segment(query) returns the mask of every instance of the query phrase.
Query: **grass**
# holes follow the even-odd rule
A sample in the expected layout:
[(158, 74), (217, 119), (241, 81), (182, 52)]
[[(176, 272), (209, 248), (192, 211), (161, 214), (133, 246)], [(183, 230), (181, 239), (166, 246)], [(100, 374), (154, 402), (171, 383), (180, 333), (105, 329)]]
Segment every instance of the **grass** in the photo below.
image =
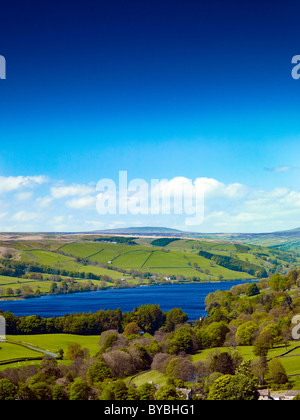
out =
[[(155, 384), (160, 385), (162, 386), (167, 384), (167, 376), (155, 370), (150, 370), (152, 371), (146, 372), (141, 374), (135, 378), (130, 382), (131, 386), (133, 384), (137, 386), (138, 387), (142, 385), (151, 381)], [(124, 381), (128, 384), (131, 377), (129, 377)]]
[[(198, 353), (192, 356), (193, 362), (203, 361), (207, 359), (208, 355), (213, 351), (217, 349), (221, 352), (227, 352), (233, 349), (232, 347), (216, 347), (218, 348), (207, 349), (199, 351)], [(297, 346), (297, 341), (290, 341), (288, 345), (286, 351), (284, 345), (278, 345), (273, 347), (268, 353), (268, 358), (272, 358), (277, 357), (289, 350), (290, 350)], [(256, 358), (253, 349), (255, 348), (252, 346), (236, 346), (236, 350), (240, 353), (244, 360), (252, 360)], [(282, 361), (287, 358), (280, 358), (280, 361)], [(300, 356), (298, 360), (300, 369)], [(300, 354), (300, 349), (298, 349), (298, 354)], [(297, 353), (297, 350), (294, 351)], [(293, 352), (289, 354), (293, 354)]]
[(26, 357), (37, 357), (42, 355), (38, 352), (19, 345), (14, 344), (9, 342), (0, 342), (0, 361)]
[[(163, 248), (151, 245), (152, 238), (139, 238), (136, 245), (117, 244), (106, 242), (93, 242), (87, 239), (76, 237), (77, 242), (67, 243), (48, 239), (37, 241), (9, 241), (10, 249), (15, 248), (18, 252), (16, 258), (25, 263), (39, 264), (70, 272), (85, 273), (91, 273), (98, 276), (109, 276), (114, 281), (125, 278), (129, 284), (139, 284), (138, 280), (133, 278), (128, 272), (132, 270), (143, 272), (148, 272), (152, 275), (158, 275), (156, 281), (159, 281), (159, 277), (176, 276), (184, 276), (189, 281), (196, 277), (201, 281), (236, 280), (246, 281), (255, 278), (248, 273), (231, 270), (221, 266), (210, 260), (198, 255), (199, 250), (204, 250), (223, 255), (233, 255), (243, 260), (263, 266), (267, 269), (271, 268), (271, 263), (259, 257), (257, 253), (263, 253), (275, 259), (274, 250), (250, 245), (248, 252), (241, 252), (240, 246), (230, 243), (200, 240), (184, 239), (173, 241)], [(51, 282), (46, 281), (52, 276), (43, 273), (43, 281), (28, 279), (22, 279), (0, 276), (1, 295), (4, 296), (6, 287), (10, 287), (14, 290), (26, 285), (30, 286), (35, 292), (38, 288), (41, 293), (48, 293)], [(276, 260), (284, 262), (284, 256), (288, 254), (276, 250)], [(93, 280), (93, 284), (103, 286), (100, 282)], [(125, 269), (127, 273), (118, 272), (117, 269)], [(86, 282), (83, 280), (74, 278), (75, 282)], [(87, 261), (77, 261), (78, 257)]]
[[(68, 345), (75, 342), (79, 344), (84, 348), (88, 348), (90, 352), (90, 356), (94, 356), (99, 350), (99, 346), (100, 336), (88, 336), (68, 334), (39, 334), (37, 335), (7, 335), (7, 340), (12, 340), (16, 342), (25, 343), (42, 349), (48, 351), (55, 353), (60, 349), (62, 349), (66, 352)], [(19, 346), (12, 344), (12, 345), (21, 349), (23, 348)], [(0, 356), (0, 360), (5, 360), (5, 359)], [(2, 344), (8, 344), (6, 343), (1, 343), (0, 347), (2, 347)], [(19, 357), (27, 357), (23, 355)]]
[[(40, 335), (8, 335), (7, 339), (14, 342), (0, 342), (0, 361), (3, 361), (17, 358), (32, 357), (39, 357), (41, 353), (17, 344), (28, 344), (41, 349), (55, 353), (61, 348), (66, 353), (69, 344), (75, 342), (88, 349), (92, 358), (99, 350), (100, 335), (88, 336), (65, 334), (42, 334)], [(165, 385), (167, 381), (167, 376), (155, 370), (143, 373), (132, 379), (130, 383), (139, 386), (150, 381), (159, 385)], [(292, 357), (280, 357), (280, 361), (284, 367), (288, 375), (300, 374), (300, 363), (299, 348), (289, 353)], [(232, 348), (222, 347), (205, 349), (192, 356), (192, 362), (206, 361), (211, 352), (218, 350), (221, 352), (232, 350)], [(240, 353), (244, 360), (254, 360), (256, 357), (253, 352), (253, 346), (239, 346), (235, 349)], [(285, 346), (279, 345), (269, 351), (268, 358), (278, 357), (285, 352)], [(19, 367), (25, 365), (36, 364), (38, 362), (30, 361), (4, 365), (0, 365), (0, 370), (10, 367)], [(291, 377), (294, 389), (300, 389), (300, 377)], [(291, 341), (286, 349), (290, 350), (297, 346), (298, 342)], [(128, 384), (132, 376), (124, 380)], [(70, 363), (65, 359), (59, 363)]]
[(114, 279), (119, 279), (124, 276), (122, 274), (115, 271), (106, 269), (99, 266), (87, 264), (87, 265), (80, 264), (75, 258), (59, 254), (55, 252), (36, 250), (32, 250), (23, 252), (22, 257), (22, 261), (27, 262), (39, 262), (40, 264), (50, 266), (54, 268), (77, 272), (92, 273), (96, 275), (105, 275), (109, 276)]

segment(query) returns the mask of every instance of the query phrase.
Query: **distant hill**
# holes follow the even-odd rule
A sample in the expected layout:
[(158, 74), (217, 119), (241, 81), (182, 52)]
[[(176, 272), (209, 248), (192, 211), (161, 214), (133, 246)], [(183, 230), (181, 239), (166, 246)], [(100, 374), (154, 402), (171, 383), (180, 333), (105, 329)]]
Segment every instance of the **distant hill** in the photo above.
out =
[(99, 230), (91, 232), (91, 233), (96, 234), (111, 234), (132, 235), (173, 235), (171, 234), (177, 235), (184, 236), (185, 232), (176, 229), (161, 227), (130, 227), (126, 228), (121, 228), (113, 229)]
[(264, 246), (282, 248), (280, 249), (294, 251), (300, 254), (300, 228), (295, 228), (295, 229), (263, 233), (203, 233), (182, 231), (177, 229), (173, 229), (164, 227), (127, 227), (129, 228), (124, 228), (101, 230), (90, 232), (88, 233), (98, 234), (148, 236), (165, 236), (181, 238), (206, 239), (222, 241), (239, 242)]

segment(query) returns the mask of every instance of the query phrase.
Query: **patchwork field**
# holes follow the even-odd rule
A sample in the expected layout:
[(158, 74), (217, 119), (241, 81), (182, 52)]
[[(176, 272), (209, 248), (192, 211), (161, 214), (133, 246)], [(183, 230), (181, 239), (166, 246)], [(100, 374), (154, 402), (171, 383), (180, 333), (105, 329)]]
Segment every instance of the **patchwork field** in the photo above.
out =
[[(299, 264), (300, 260), (297, 254), (272, 248), (209, 240), (183, 239), (123, 238), (104, 238), (97, 236), (82, 236), (78, 235), (67, 242), (65, 236), (52, 236), (48, 239), (22, 240), (0, 241), (0, 248), (2, 259), (0, 259), (0, 298), (12, 298), (20, 296), (53, 292), (53, 282), (60, 282), (55, 292), (77, 291), (107, 287), (134, 286), (142, 284), (166, 282), (236, 280), (250, 280), (277, 272), (283, 273)], [(61, 285), (62, 280), (70, 286)]]

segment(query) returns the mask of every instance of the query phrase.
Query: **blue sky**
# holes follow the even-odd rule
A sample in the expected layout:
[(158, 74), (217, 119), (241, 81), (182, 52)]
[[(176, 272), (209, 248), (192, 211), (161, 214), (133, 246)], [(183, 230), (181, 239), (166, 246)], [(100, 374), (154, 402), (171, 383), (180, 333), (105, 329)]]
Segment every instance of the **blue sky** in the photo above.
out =
[[(239, 1), (164, 0), (138, 1), (105, 0), (64, 1), (15, 1), (1, 6), (0, 52), (7, 60), (7, 80), (0, 80), (0, 231), (77, 231), (136, 225), (160, 225), (202, 232), (231, 231), (247, 232), (270, 231), (298, 227), (300, 211), (299, 155), (300, 123), (300, 82), (291, 78), (291, 58), (300, 52), (298, 22), (300, 6), (297, 1)], [(128, 179), (142, 178), (149, 183), (151, 179), (177, 180), (180, 189), (180, 179), (186, 178), (210, 187), (205, 199), (205, 215), (203, 223), (193, 226), (187, 225), (185, 216), (99, 215), (95, 206), (97, 181), (109, 177), (117, 183), (119, 173), (122, 169), (128, 171)]]

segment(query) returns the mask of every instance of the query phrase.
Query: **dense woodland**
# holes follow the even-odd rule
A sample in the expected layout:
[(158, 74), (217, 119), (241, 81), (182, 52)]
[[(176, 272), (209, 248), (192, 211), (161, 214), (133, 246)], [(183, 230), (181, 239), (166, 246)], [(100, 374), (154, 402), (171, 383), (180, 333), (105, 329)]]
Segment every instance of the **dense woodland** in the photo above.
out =
[(259, 278), (266, 277), (267, 273), (264, 268), (248, 262), (232, 257), (214, 254), (209, 252), (203, 251), (199, 251), (199, 255), (204, 257), (213, 261), (217, 264), (223, 267), (230, 269), (234, 271), (239, 271), (246, 272), (250, 274)]
[[(10, 313), (4, 313), (7, 324), (7, 334), (35, 334), (48, 333), (99, 334), (99, 352), (93, 355), (76, 343), (69, 345), (66, 355), (62, 350), (58, 351), (60, 358), (74, 361), (68, 365), (62, 364), (47, 355), (39, 366), (31, 366), (14, 369), (7, 368), (0, 373), (0, 398), (35, 399), (117, 399), (177, 399), (184, 398), (179, 390), (188, 382), (194, 391), (194, 399), (257, 399), (259, 386), (270, 386), (281, 389), (287, 389), (291, 386), (283, 367), (277, 358), (267, 364), (268, 352), (274, 345), (287, 343), (291, 339), (291, 321), (293, 316), (300, 313), (300, 270), (293, 270), (285, 277), (277, 274), (258, 283), (245, 283), (226, 291), (217, 291), (208, 295), (205, 302), (208, 316), (190, 324), (186, 315), (179, 307), (165, 313), (156, 305), (144, 305), (124, 314), (120, 309), (86, 314), (72, 314), (54, 318), (42, 318), (38, 316), (17, 317)], [(126, 384), (123, 378), (151, 368), (168, 376), (167, 384), (159, 388), (152, 384), (146, 384), (140, 387)], [(236, 349), (238, 345), (246, 346), (253, 345), (256, 359), (247, 363)], [(213, 349), (206, 361), (193, 362), (192, 355), (204, 349)], [(226, 351), (213, 350), (221, 346), (228, 347)]]

